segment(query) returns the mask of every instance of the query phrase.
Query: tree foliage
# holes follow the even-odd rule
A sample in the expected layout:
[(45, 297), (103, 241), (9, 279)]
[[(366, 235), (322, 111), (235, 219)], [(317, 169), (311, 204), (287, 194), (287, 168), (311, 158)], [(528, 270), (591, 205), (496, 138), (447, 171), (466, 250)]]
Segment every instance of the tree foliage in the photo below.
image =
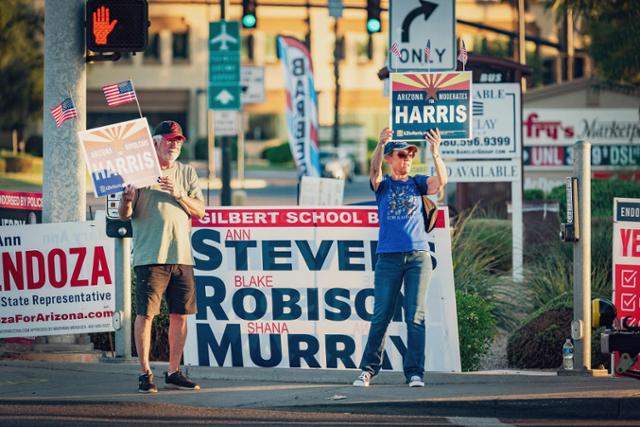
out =
[(42, 14), (34, 8), (33, 2), (26, 0), (4, 0), (0, 9), (0, 109), (0, 130), (23, 129), (29, 121), (41, 115), (42, 109), (43, 83), (43, 26), (44, 22)]
[(600, 74), (607, 79), (614, 81), (622, 80), (632, 83), (640, 84), (640, 57), (637, 53), (637, 44), (640, 39), (640, 1), (636, 0), (547, 0), (547, 6), (552, 7), (557, 7), (560, 13), (568, 9), (574, 10), (574, 15), (582, 20), (583, 32), (591, 37), (591, 53)]

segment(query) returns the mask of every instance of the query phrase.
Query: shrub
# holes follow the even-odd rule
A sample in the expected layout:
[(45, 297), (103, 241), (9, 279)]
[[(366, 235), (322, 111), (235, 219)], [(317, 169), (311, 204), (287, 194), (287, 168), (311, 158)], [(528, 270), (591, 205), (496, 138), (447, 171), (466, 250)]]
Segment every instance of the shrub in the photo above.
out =
[[(197, 139), (195, 143), (194, 156), (196, 160), (208, 160), (208, 137), (203, 137)], [(237, 139), (233, 137), (232, 144), (232, 160), (237, 162)], [(218, 139), (216, 142), (218, 148), (220, 147), (220, 143)], [(183, 147), (183, 152), (186, 151)]]
[(1, 158), (0, 159), (0, 174), (2, 174), (6, 172), (6, 163), (5, 159)]
[(486, 353), (490, 346), (496, 333), (496, 322), (491, 313), (493, 307), (485, 302), (482, 298), (474, 294), (470, 294), (460, 291), (456, 291), (456, 298), (460, 349), (461, 365), (463, 371), (471, 371), (479, 369), (481, 357)]
[(30, 171), (33, 164), (33, 157), (29, 155), (5, 155), (4, 158), (5, 164), (5, 168), (6, 172), (11, 173), (21, 173)]
[(466, 293), (476, 295), (483, 299), (491, 307), (491, 311), (499, 329), (512, 330), (526, 308), (526, 293), (521, 284), (512, 281), (510, 270), (511, 262), (511, 231), (507, 221), (479, 219), (473, 219), (473, 212), (459, 216), (452, 237), (452, 253), (455, 284), (456, 289)]
[(264, 150), (261, 156), (266, 159), (271, 163), (279, 164), (293, 161), (290, 147), (288, 142), (285, 142), (277, 146), (271, 147)]
[(523, 197), (525, 201), (541, 201), (545, 199), (544, 191), (540, 189), (526, 189), (528, 190), (524, 190)]

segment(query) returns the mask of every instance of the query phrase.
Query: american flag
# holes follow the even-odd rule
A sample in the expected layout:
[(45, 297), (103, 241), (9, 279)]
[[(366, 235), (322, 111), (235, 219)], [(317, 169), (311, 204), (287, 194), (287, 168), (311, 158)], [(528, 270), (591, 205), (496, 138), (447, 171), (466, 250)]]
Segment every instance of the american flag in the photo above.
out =
[(131, 79), (126, 81), (122, 82), (105, 86), (102, 89), (106, 98), (108, 106), (115, 106), (131, 102), (136, 101), (136, 96)]
[(425, 49), (425, 61), (428, 65), (430, 63), (431, 49), (430, 39), (429, 41), (428, 39)]
[(396, 41), (392, 45), (390, 50), (392, 54), (396, 57), (400, 57), (401, 53), (400, 49)]
[(58, 105), (54, 107), (50, 110), (54, 120), (57, 128), (60, 128), (62, 124), (68, 119), (77, 118), (78, 116), (75, 106), (71, 98), (66, 98)]
[(465, 45), (464, 40), (461, 40), (461, 45), (458, 56), (458, 60), (463, 64), (463, 68), (466, 64), (468, 59), (468, 53)]

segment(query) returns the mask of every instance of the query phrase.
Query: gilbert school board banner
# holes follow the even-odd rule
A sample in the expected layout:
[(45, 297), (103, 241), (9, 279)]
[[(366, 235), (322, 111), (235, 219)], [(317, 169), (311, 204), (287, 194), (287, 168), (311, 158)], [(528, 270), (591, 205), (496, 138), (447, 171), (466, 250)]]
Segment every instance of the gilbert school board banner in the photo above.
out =
[(53, 335), (113, 331), (112, 316), (115, 308), (114, 257), (114, 242), (104, 234), (105, 224), (101, 221), (27, 225), (0, 227), (0, 334), (0, 338)]
[(78, 136), (83, 148), (86, 162), (90, 172), (96, 197), (102, 197), (107, 195), (121, 192), (125, 185), (131, 184), (138, 188), (142, 188), (157, 183), (157, 178), (162, 175), (146, 117), (142, 118), (78, 132)]
[[(185, 365), (209, 366), (355, 369), (359, 365), (367, 337), (373, 309), (373, 281), (378, 232), (377, 208), (365, 207), (324, 208), (278, 207), (274, 208), (207, 208), (205, 219), (193, 221), (192, 243), (195, 265), (198, 313), (189, 317), (188, 335), (184, 353)], [(427, 371), (460, 372), (457, 321), (448, 218), (447, 210), (439, 211), (438, 226), (429, 238), (434, 274), (428, 290), (426, 364)], [(406, 351), (406, 329), (400, 303), (388, 331), (383, 369), (402, 371), (402, 354)]]
[(439, 129), (443, 140), (472, 139), (471, 124), (472, 119), (471, 104), (471, 92), (472, 72), (451, 72), (449, 73), (391, 73), (391, 126), (394, 140), (413, 141), (423, 140), (426, 132), (435, 128)]

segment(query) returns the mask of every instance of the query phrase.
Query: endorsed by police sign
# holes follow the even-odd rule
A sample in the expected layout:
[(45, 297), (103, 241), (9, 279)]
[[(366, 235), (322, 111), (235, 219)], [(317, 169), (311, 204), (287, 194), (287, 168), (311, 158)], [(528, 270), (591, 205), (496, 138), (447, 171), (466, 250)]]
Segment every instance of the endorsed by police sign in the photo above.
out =
[[(193, 221), (192, 244), (195, 264), (198, 310), (196, 316), (189, 316), (189, 332), (184, 352), (185, 365), (211, 366), (356, 369), (359, 364), (366, 341), (373, 308), (373, 280), (378, 231), (377, 209), (369, 207), (320, 208), (281, 207), (277, 208), (208, 208), (205, 218)], [(440, 210), (437, 228), (429, 237), (434, 274), (428, 291), (426, 365), (428, 371), (460, 371), (456, 308), (447, 210)], [(406, 329), (400, 304), (388, 329), (384, 369), (402, 370), (402, 356), (406, 349)]]
[(472, 76), (471, 72), (452, 72), (450, 73), (391, 73), (391, 127), (394, 140), (413, 141), (424, 139), (424, 134), (429, 130), (438, 128), (444, 140), (472, 139), (471, 124), (472, 117), (471, 108), (471, 88)]

